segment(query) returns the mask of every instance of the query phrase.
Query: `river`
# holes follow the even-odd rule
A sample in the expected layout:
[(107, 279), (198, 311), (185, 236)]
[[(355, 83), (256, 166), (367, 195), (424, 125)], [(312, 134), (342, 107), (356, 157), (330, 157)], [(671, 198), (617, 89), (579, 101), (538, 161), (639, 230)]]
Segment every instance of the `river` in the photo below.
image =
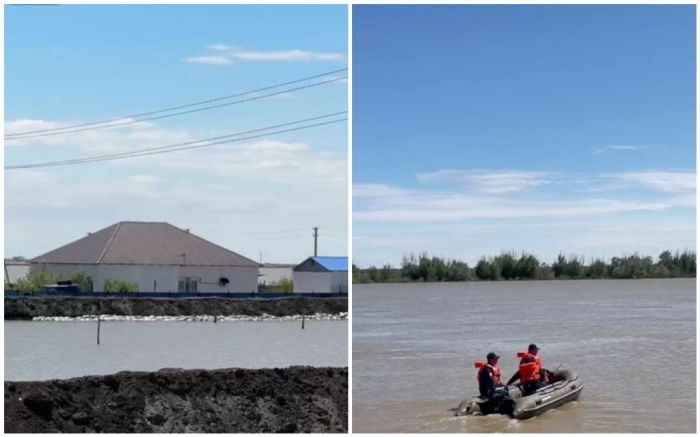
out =
[[(694, 279), (651, 279), (644, 280), (535, 281), (356, 285), (353, 289), (353, 370), (352, 374), (353, 432), (360, 432), (696, 432), (696, 288)], [(484, 360), (488, 351), (498, 352), (505, 380), (515, 372), (517, 364), (516, 352), (523, 350), (532, 342), (537, 343), (546, 368), (570, 369), (582, 376), (584, 388), (580, 399), (527, 421), (519, 421), (503, 416), (454, 417), (452, 410), (464, 399), (479, 393), (473, 361)]]
[(211, 369), (236, 367), (251, 368), (271, 368), (298, 365), (347, 367), (348, 363), (347, 341), (348, 321), (307, 321), (303, 331), (300, 322), (271, 321), (206, 323), (200, 322), (101, 322), (100, 345), (96, 344), (96, 322), (60, 322), (4, 321), (5, 357), (4, 379), (9, 381), (36, 380), (106, 374), (127, 370), (140, 370), (151, 371), (166, 367)]

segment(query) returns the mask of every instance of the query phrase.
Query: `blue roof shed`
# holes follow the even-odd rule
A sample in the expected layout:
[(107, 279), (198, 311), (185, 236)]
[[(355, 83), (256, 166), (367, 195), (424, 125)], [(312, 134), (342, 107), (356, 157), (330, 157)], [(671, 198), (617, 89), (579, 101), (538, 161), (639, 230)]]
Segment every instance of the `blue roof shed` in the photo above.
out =
[(318, 256), (316, 257), (310, 257), (292, 269), (297, 272), (348, 272), (348, 256)]

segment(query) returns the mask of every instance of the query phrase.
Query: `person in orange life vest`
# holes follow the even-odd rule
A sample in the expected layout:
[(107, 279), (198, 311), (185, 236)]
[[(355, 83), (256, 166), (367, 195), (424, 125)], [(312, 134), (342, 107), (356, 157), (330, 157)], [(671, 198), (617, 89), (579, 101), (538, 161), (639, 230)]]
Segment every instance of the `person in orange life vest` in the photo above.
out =
[(538, 356), (539, 348), (534, 344), (530, 344), (526, 355), (521, 359), (518, 371), (511, 377), (507, 383), (509, 385), (519, 378), (525, 395), (529, 395), (541, 387), (547, 384), (547, 373), (543, 366), (541, 356)]
[(503, 387), (500, 377), (501, 377), (501, 371), (498, 365), (498, 360), (500, 357), (494, 352), (487, 353), (487, 362), (479, 369), (478, 374), (479, 391), (481, 395), (487, 399), (493, 398), (496, 394), (497, 389)]

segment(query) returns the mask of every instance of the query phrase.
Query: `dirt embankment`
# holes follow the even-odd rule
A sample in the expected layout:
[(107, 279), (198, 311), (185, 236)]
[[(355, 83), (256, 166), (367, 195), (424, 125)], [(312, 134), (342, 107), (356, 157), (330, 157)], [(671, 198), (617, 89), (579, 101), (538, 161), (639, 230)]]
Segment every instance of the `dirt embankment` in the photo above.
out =
[(216, 433), (257, 432), (348, 432), (348, 368), (291, 367), (284, 369), (239, 369), (201, 370), (163, 369), (157, 372), (123, 372), (106, 376), (89, 376), (70, 379), (35, 382), (5, 382), (5, 431), (13, 433), (58, 432), (157, 432), (161, 433), (178, 432)]
[(263, 300), (249, 299), (197, 298), (188, 299), (176, 298), (172, 299), (164, 298), (153, 299), (145, 298), (70, 298), (52, 297), (50, 298), (5, 298), (4, 307), (5, 320), (15, 320), (30, 319), (37, 316), (59, 317), (75, 317), (100, 314), (144, 316), (176, 316), (219, 315), (223, 316), (240, 315), (258, 316), (265, 313), (275, 316), (306, 315), (318, 313), (335, 314), (348, 311), (348, 300), (344, 298), (304, 298)]

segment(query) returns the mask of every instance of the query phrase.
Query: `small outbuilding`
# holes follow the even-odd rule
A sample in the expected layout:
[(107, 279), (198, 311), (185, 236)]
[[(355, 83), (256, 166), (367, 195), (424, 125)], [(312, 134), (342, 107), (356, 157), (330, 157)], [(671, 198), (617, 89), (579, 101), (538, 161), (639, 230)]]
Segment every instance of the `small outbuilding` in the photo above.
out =
[(30, 260), (32, 270), (37, 269), (56, 274), (68, 275), (81, 273), (87, 276), (91, 291), (104, 291), (105, 281), (113, 279), (135, 283), (141, 292), (185, 292), (189, 293), (208, 292), (251, 292), (257, 289), (258, 263), (237, 253), (217, 245), (193, 234), (187, 229), (181, 229), (164, 222), (129, 222), (116, 223)]
[(5, 258), (4, 263), (5, 283), (9, 285), (16, 284), (20, 279), (25, 279), (30, 270), (30, 266), (29, 262), (22, 260), (13, 259), (9, 259)]
[(337, 293), (348, 293), (348, 257), (334, 256), (317, 256), (315, 257), (310, 257), (298, 265), (293, 270), (293, 274), (294, 292), (300, 292)]
[(269, 285), (278, 284), (282, 281), (292, 281), (292, 274), (295, 264), (265, 263), (260, 266), (258, 280), (259, 285)]

